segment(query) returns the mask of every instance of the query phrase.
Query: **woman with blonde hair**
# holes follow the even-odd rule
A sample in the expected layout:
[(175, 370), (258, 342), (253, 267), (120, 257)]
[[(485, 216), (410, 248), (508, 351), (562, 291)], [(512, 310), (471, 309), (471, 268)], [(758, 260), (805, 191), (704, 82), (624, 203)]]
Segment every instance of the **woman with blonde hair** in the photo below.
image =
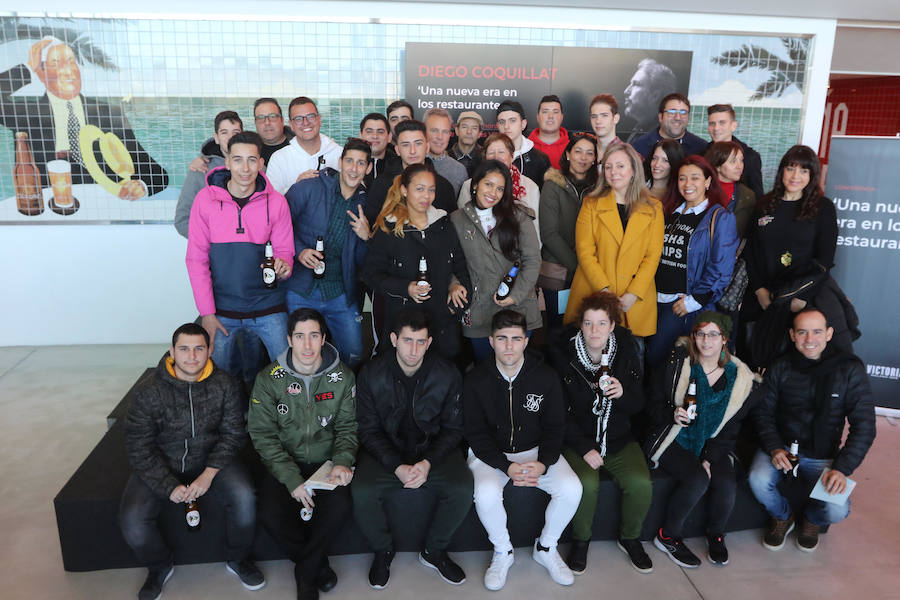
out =
[[(465, 257), (455, 230), (445, 211), (431, 206), (435, 196), (435, 172), (429, 164), (414, 164), (406, 168), (390, 189), (382, 209), (376, 219), (362, 278), (375, 294), (382, 296), (385, 308), (384, 330), (380, 339), (387, 340), (396, 314), (411, 303), (418, 304), (427, 315), (435, 349), (444, 358), (455, 360), (460, 349), (458, 312), (466, 306), (470, 286)], [(417, 280), (422, 259), (427, 270), (427, 282)]]
[(660, 202), (652, 197), (646, 187), (641, 156), (629, 144), (616, 144), (608, 147), (602, 160), (603, 172), (599, 184), (584, 201), (577, 220), (575, 239), (578, 262), (563, 323), (574, 323), (582, 299), (594, 292), (606, 290), (618, 296), (622, 315), (621, 323), (632, 331), (643, 353), (643, 337), (651, 335), (656, 331), (656, 292), (654, 278), (663, 247), (664, 217)]

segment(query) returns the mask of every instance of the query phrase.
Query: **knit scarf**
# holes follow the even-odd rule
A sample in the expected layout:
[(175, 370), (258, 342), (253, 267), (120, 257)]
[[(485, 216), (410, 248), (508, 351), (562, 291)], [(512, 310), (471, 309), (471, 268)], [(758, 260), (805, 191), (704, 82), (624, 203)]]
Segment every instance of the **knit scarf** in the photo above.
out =
[[(595, 394), (592, 411), (597, 417), (596, 442), (600, 444), (600, 456), (605, 458), (607, 446), (607, 428), (612, 406), (612, 400), (602, 393), (600, 382), (596, 379), (602, 364), (593, 362), (585, 345), (583, 333), (579, 331), (575, 338), (575, 349), (578, 360), (582, 367), (595, 378), (590, 385)], [(610, 370), (612, 367), (616, 352), (616, 343), (615, 336), (611, 333), (608, 339), (604, 354), (608, 355)]]
[(511, 165), (510, 169), (512, 184), (512, 192), (515, 200), (520, 201), (525, 199), (526, 193), (525, 187), (521, 183), (521, 174), (519, 170), (515, 165)]
[(713, 434), (719, 426), (728, 405), (737, 373), (737, 367), (734, 362), (730, 362), (724, 367), (725, 387), (720, 391), (714, 391), (710, 386), (702, 365), (696, 363), (691, 366), (691, 376), (697, 383), (697, 417), (690, 426), (682, 427), (676, 438), (676, 442), (685, 449), (699, 457), (707, 441)]
[(789, 358), (792, 368), (797, 371), (813, 378), (815, 382), (814, 397), (815, 414), (813, 420), (810, 456), (824, 457), (832, 455), (832, 433), (829, 427), (830, 395), (838, 365), (848, 357), (835, 346), (827, 345), (818, 362), (808, 359), (795, 349), (791, 351)]

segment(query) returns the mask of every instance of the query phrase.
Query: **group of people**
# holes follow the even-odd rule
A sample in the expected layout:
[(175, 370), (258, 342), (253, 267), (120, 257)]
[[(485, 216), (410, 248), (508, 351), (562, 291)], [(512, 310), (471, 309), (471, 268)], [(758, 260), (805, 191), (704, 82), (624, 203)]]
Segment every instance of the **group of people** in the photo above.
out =
[[(254, 104), (255, 134), (232, 111), (216, 115), (213, 138), (192, 165), (176, 212), (176, 228), (188, 238), (186, 264), (201, 320), (179, 327), (155, 375), (139, 389), (125, 426), (133, 472), (122, 498), (120, 518), (126, 540), (150, 572), (138, 598), (157, 599), (174, 567), (155, 520), (166, 503), (219, 502), (226, 508), (226, 566), (251, 590), (266, 582), (249, 553), (257, 518), (294, 563), (298, 598), (315, 598), (338, 582), (327, 558), (327, 544), (352, 514), (375, 553), (367, 579), (375, 590), (387, 586), (395, 547), (384, 501), (397, 489), (431, 488), (438, 501), (418, 560), (454, 585), (466, 579), (446, 550), (472, 504), (494, 549), (483, 583), (490, 590), (502, 589), (515, 559), (502, 497), (506, 485), (540, 488), (551, 497), (532, 554), (558, 584), (570, 585), (585, 568), (604, 469), (622, 491), (618, 546), (641, 574), (653, 570), (640, 538), (652, 497), (651, 468), (661, 468), (676, 482), (652, 544), (683, 568), (702, 562), (683, 542), (684, 522), (708, 491), (707, 557), (720, 566), (730, 561), (724, 538), (742, 468), (734, 453), (739, 434), (752, 422), (757, 451), (748, 470), (751, 489), (772, 518), (762, 544), (778, 550), (797, 523), (799, 549), (815, 550), (820, 528), (848, 516), (849, 500), (809, 500), (797, 515), (776, 486), (787, 472), (840, 495), (875, 438), (874, 411), (864, 366), (852, 353), (852, 308), (829, 275), (836, 243), (835, 206), (820, 193), (818, 159), (810, 148), (795, 145), (782, 158), (772, 191), (762, 195), (758, 154), (732, 136), (738, 125), (730, 105), (709, 107), (710, 144), (686, 131), (690, 101), (676, 92), (659, 102), (659, 129), (627, 144), (615, 137), (618, 107), (612, 95), (597, 95), (589, 106), (593, 133), (567, 132), (559, 97), (543, 97), (531, 136), (523, 106), (506, 100), (497, 109), (497, 130), (480, 143), (482, 116), (464, 111), (454, 125), (449, 113), (431, 108), (420, 122), (402, 99), (360, 120), (360, 135), (339, 146), (320, 132), (321, 119), (313, 99), (298, 96), (290, 104), (287, 129), (277, 100), (263, 97)], [(367, 292), (372, 300), (376, 356), (364, 362), (362, 299)], [(266, 471), (255, 483), (238, 452), (249, 438)], [(570, 523), (572, 540), (564, 560), (557, 545)], [(240, 378), (253, 385), (247, 403)]]

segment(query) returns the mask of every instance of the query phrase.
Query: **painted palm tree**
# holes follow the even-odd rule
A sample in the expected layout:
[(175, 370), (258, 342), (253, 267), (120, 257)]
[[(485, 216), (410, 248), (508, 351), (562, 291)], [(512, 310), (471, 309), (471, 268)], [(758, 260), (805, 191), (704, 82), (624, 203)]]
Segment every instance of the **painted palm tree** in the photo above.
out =
[(771, 71), (769, 79), (761, 84), (749, 100), (758, 100), (770, 97), (781, 97), (792, 83), (802, 92), (805, 84), (809, 43), (809, 38), (791, 38), (785, 37), (780, 40), (787, 51), (789, 60), (784, 59), (759, 46), (745, 44), (738, 49), (726, 52), (711, 59), (714, 64), (735, 67), (740, 72), (753, 68)]
[(47, 36), (52, 36), (66, 43), (73, 51), (80, 64), (88, 63), (107, 70), (117, 71), (118, 67), (109, 55), (93, 44), (90, 36), (85, 33), (74, 29), (53, 24), (55, 22), (72, 22), (73, 19), (64, 18), (56, 19), (23, 19), (19, 17), (0, 17), (0, 45), (21, 40), (39, 40)]

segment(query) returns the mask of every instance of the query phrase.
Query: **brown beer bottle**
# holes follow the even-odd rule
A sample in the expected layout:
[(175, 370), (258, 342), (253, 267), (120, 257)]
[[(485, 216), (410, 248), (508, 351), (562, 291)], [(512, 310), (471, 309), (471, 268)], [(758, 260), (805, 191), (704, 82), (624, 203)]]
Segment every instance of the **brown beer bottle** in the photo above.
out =
[(276, 275), (274, 263), (273, 247), (271, 241), (267, 241), (265, 248), (265, 258), (262, 272), (264, 285), (266, 289), (273, 289), (277, 287)]
[(603, 396), (606, 396), (606, 388), (609, 382), (610, 375), (609, 356), (606, 352), (601, 355), (601, 365), (598, 374), (598, 385)]
[(791, 472), (794, 477), (797, 477), (798, 473), (799, 459), (799, 445), (798, 440), (794, 440), (790, 445), (790, 449), (788, 455), (788, 459), (792, 467)]
[(423, 255), (419, 261), (418, 272), (416, 280), (418, 286), (425, 286), (429, 284), (429, 277), (427, 263), (426, 259)]
[(17, 208), (20, 213), (30, 216), (41, 214), (44, 210), (41, 174), (34, 162), (31, 146), (26, 132), (15, 132), (15, 151), (14, 184)]
[(201, 520), (199, 508), (199, 504), (197, 500), (193, 500), (185, 504), (185, 516), (187, 529), (190, 531), (199, 531), (201, 526)]
[(688, 417), (690, 421), (687, 425), (692, 425), (697, 416), (696, 381), (692, 378), (689, 382), (688, 390), (684, 400), (684, 407), (688, 414)]
[(317, 239), (315, 250), (321, 253), (323, 257), (316, 266), (313, 271), (313, 277), (316, 279), (321, 279), (325, 276), (326, 265), (324, 255), (324, 241), (322, 236), (318, 236)]

